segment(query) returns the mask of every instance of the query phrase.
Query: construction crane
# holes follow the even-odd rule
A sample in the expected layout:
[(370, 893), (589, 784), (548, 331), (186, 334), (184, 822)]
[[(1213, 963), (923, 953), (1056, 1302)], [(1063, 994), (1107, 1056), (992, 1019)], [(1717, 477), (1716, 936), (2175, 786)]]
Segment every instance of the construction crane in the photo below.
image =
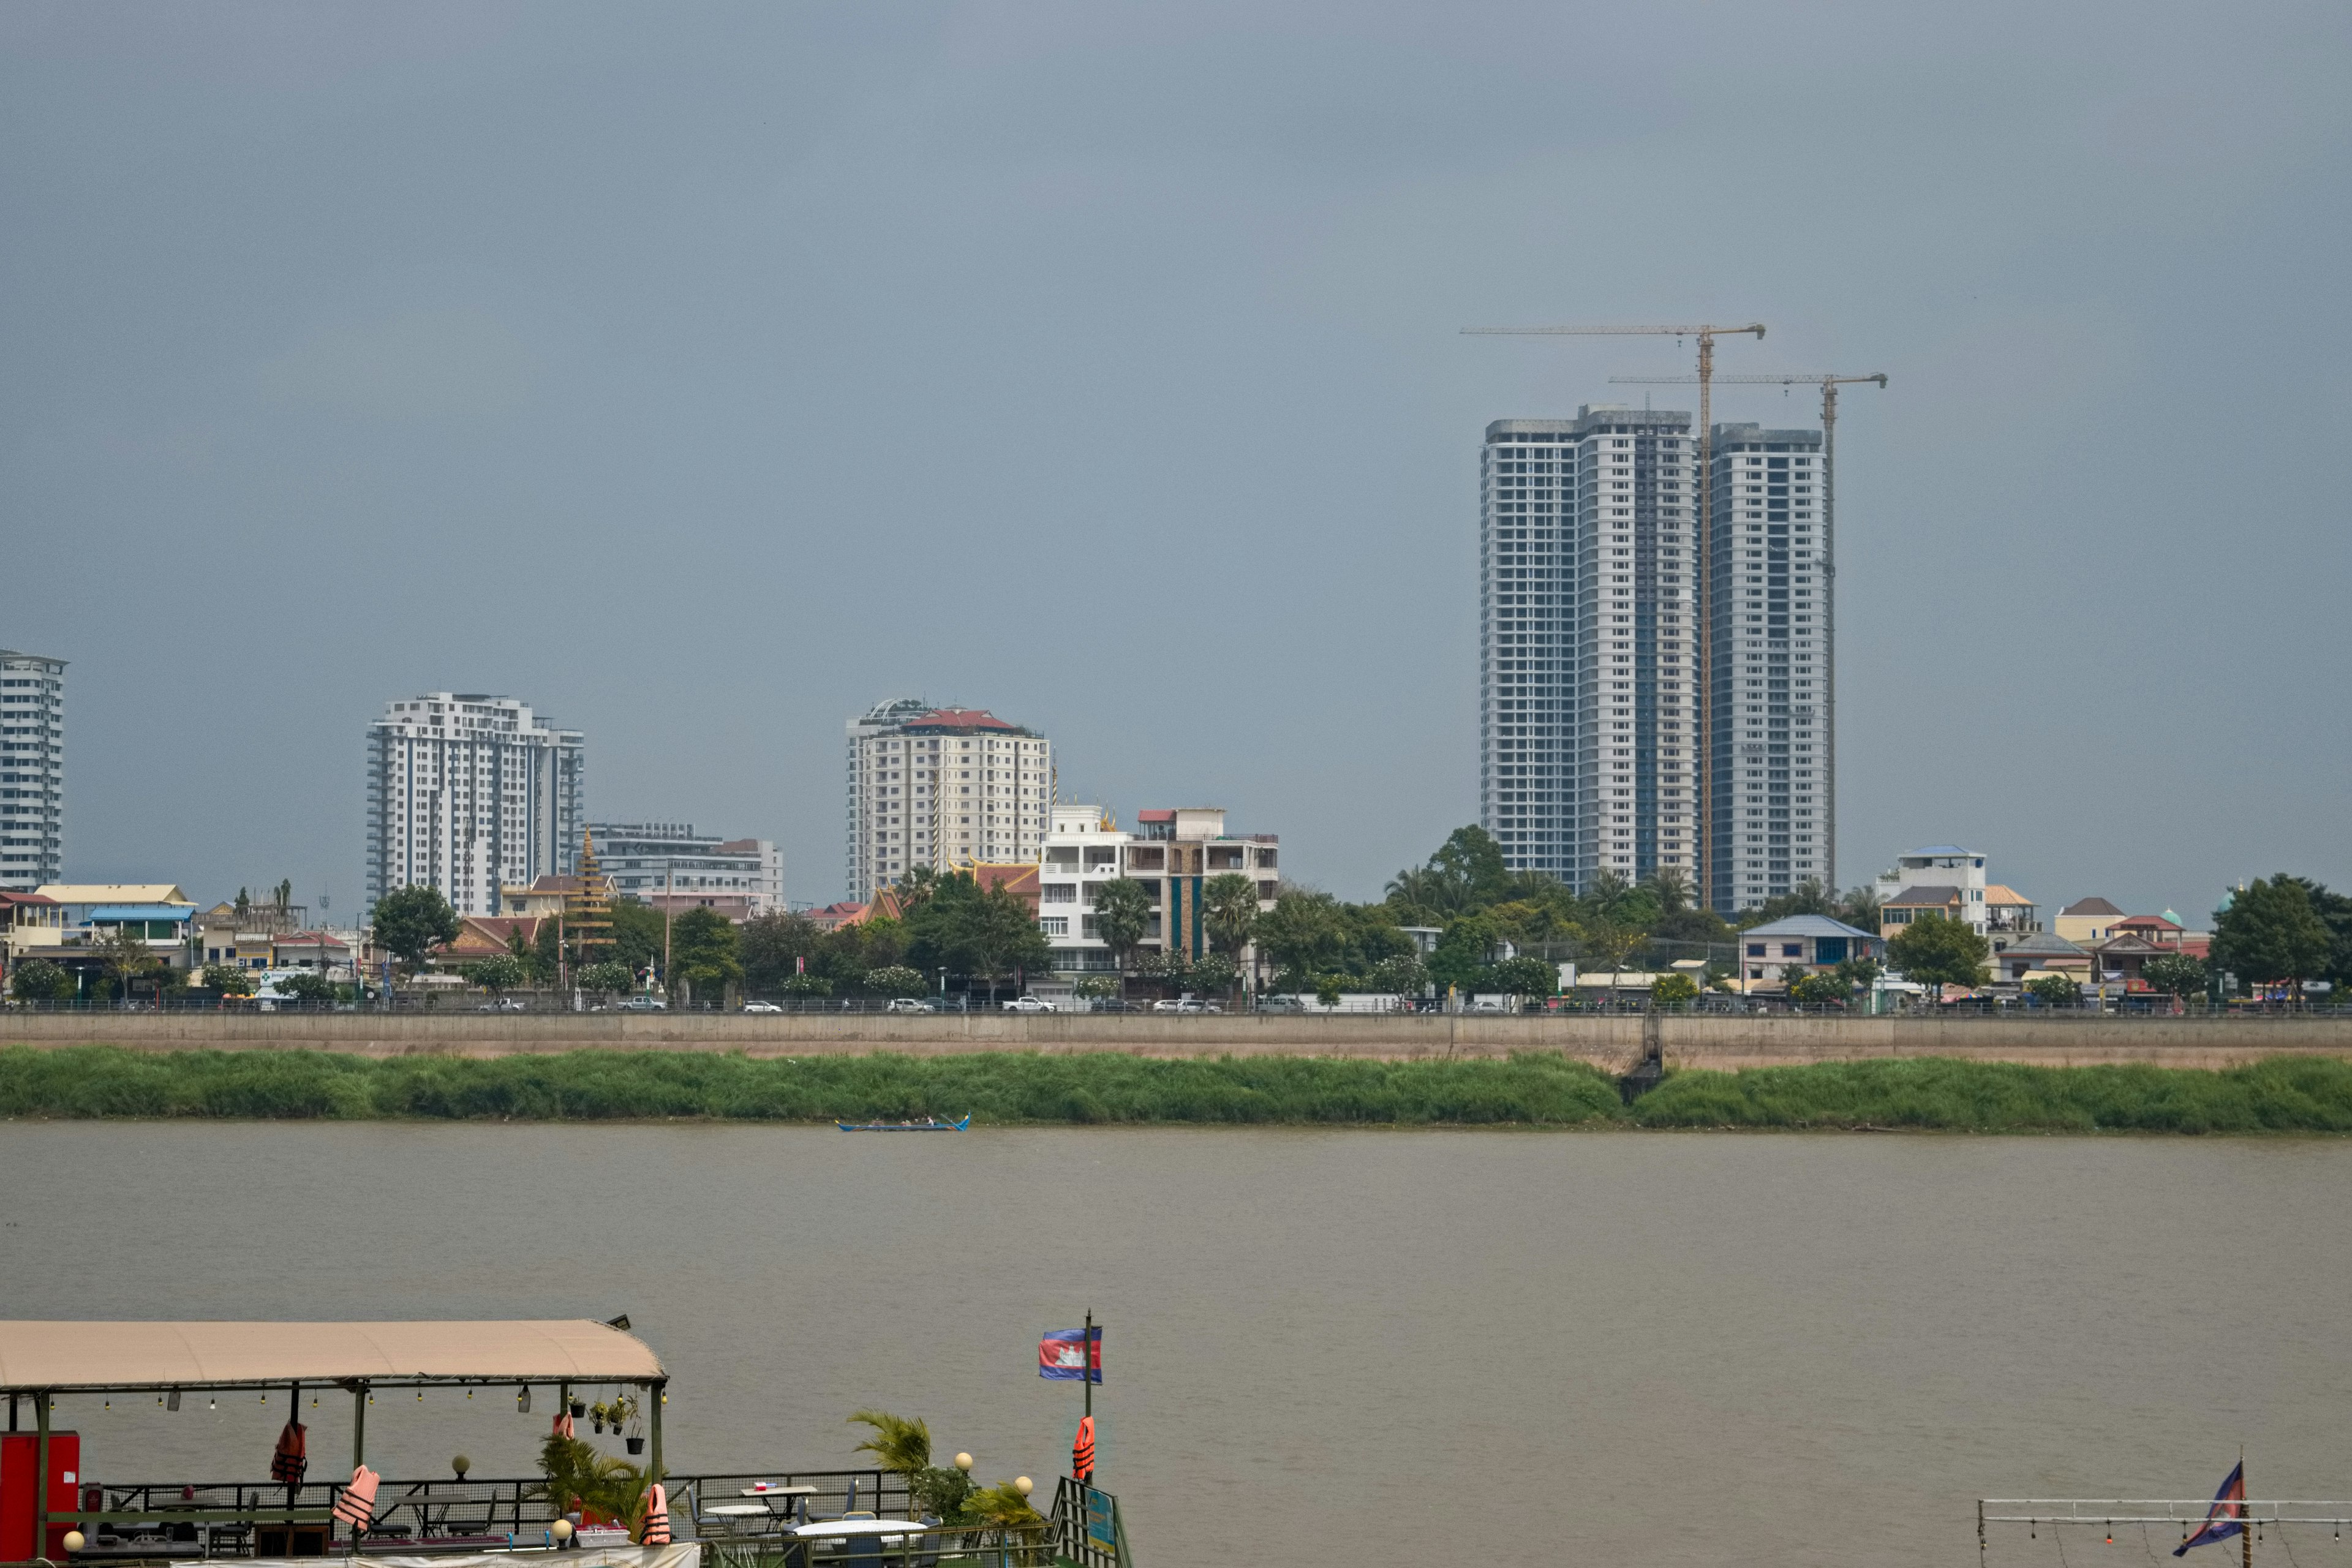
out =
[[(1698, 420), (1698, 513), (1696, 531), (1700, 563), (1708, 562), (1712, 466), (1710, 393), (1716, 337), (1719, 335), (1765, 337), (1766, 325), (1756, 321), (1746, 325), (1612, 326), (1462, 329), (1464, 335), (1594, 335), (1608, 336), (1633, 335), (1687, 337), (1698, 341), (1697, 374), (1692, 378), (1700, 388)], [(1699, 830), (1693, 835), (1698, 899), (1702, 908), (1714, 908), (1711, 793), (1711, 619), (1703, 602), (1696, 606), (1698, 667), (1695, 682), (1697, 717), (1692, 751), (1698, 775)]]
[[(1824, 855), (1828, 891), (1835, 893), (1836, 801), (1835, 681), (1834, 633), (1836, 556), (1834, 547), (1834, 433), (1840, 384), (1872, 384), (1885, 389), (1889, 377), (1884, 373), (1847, 375), (1824, 373), (1734, 375), (1718, 378), (1726, 384), (1821, 386), (1822, 396), (1823, 459), (1822, 555), (1826, 574), (1831, 580), (1823, 618), (1830, 646), (1824, 678), (1825, 791)], [(1686, 376), (1666, 377), (1612, 376), (1612, 384), (1688, 384), (1698, 378)]]

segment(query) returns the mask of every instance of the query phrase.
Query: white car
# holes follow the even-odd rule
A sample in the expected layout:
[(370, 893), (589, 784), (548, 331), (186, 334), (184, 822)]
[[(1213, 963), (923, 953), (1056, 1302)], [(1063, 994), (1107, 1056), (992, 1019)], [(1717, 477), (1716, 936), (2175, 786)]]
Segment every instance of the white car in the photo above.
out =
[(1034, 996), (1025, 995), (1004, 1002), (1002, 1005), (1004, 1011), (1026, 1014), (1048, 1013), (1054, 1010), (1050, 1004)]
[(929, 998), (897, 997), (889, 1000), (885, 1011), (895, 1014), (925, 1014), (938, 1011), (938, 1004)]
[(753, 1000), (744, 1004), (741, 1010), (747, 1014), (780, 1014), (784, 1010), (778, 1005), (772, 1002), (762, 1000)]
[(1191, 997), (1160, 1001), (1153, 1003), (1153, 1012), (1188, 1014), (1221, 1013), (1222, 1008), (1220, 1005)]

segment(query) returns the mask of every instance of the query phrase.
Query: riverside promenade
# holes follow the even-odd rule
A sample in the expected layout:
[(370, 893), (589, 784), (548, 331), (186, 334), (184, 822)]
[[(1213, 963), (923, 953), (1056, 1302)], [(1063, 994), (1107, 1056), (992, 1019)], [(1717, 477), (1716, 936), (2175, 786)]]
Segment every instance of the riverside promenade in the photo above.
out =
[(2352, 1058), (2352, 1016), (2123, 1017), (2090, 1015), (2023, 1016), (1596, 1016), (940, 1015), (832, 1014), (715, 1015), (391, 1013), (41, 1013), (0, 1011), (0, 1045), (41, 1047), (105, 1045), (151, 1051), (305, 1049), (374, 1057), (435, 1055), (486, 1058), (589, 1050), (741, 1053), (752, 1057), (1038, 1051), (1052, 1054), (1113, 1052), (1156, 1058), (1254, 1056), (1411, 1060), (1499, 1058), (1518, 1051), (1555, 1052), (1622, 1072), (1643, 1056), (1646, 1026), (1671, 1066), (1726, 1069), (1874, 1058), (1936, 1058), (2058, 1067), (2130, 1063), (2218, 1069), (2287, 1054)]

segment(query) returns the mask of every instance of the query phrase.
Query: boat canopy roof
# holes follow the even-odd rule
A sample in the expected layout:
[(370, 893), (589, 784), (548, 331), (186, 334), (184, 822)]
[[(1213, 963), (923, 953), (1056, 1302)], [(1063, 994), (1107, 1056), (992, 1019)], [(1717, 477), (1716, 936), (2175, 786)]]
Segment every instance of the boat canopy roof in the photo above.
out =
[(588, 1320), (541, 1321), (319, 1322), (213, 1321), (0, 1321), (0, 1391), (269, 1387), (297, 1383), (405, 1386), (441, 1383), (658, 1383), (667, 1376), (651, 1347), (620, 1328)]

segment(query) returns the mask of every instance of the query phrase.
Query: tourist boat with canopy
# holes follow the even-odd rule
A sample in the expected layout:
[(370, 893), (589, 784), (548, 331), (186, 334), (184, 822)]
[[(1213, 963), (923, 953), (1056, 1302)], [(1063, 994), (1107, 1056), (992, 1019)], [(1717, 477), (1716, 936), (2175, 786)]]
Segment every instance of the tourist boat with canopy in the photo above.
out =
[[(8, 1401), (8, 1431), (0, 1440), (0, 1563), (127, 1566), (228, 1559), (260, 1568), (329, 1556), (362, 1557), (400, 1568), (510, 1568), (530, 1557), (564, 1568), (1130, 1568), (1118, 1500), (1084, 1481), (1061, 1478), (1048, 1510), (951, 1520), (925, 1517), (908, 1475), (887, 1469), (771, 1468), (740, 1473), (675, 1475), (663, 1463), (670, 1374), (625, 1317), (613, 1320), (341, 1322), (0, 1321), (0, 1392)], [(512, 1398), (542, 1447), (542, 1474), (508, 1478), (394, 1479), (368, 1466), (368, 1418), (379, 1394), (435, 1388)], [(291, 1410), (272, 1454), (224, 1453), (206, 1479), (127, 1482), (109, 1477), (110, 1459), (68, 1422), (90, 1405), (175, 1412), (188, 1400), (284, 1394)], [(309, 1449), (304, 1394), (351, 1400), (351, 1468)], [(631, 1458), (597, 1452), (577, 1431), (597, 1391), (612, 1394), (593, 1406), (596, 1435), (607, 1425)]]

